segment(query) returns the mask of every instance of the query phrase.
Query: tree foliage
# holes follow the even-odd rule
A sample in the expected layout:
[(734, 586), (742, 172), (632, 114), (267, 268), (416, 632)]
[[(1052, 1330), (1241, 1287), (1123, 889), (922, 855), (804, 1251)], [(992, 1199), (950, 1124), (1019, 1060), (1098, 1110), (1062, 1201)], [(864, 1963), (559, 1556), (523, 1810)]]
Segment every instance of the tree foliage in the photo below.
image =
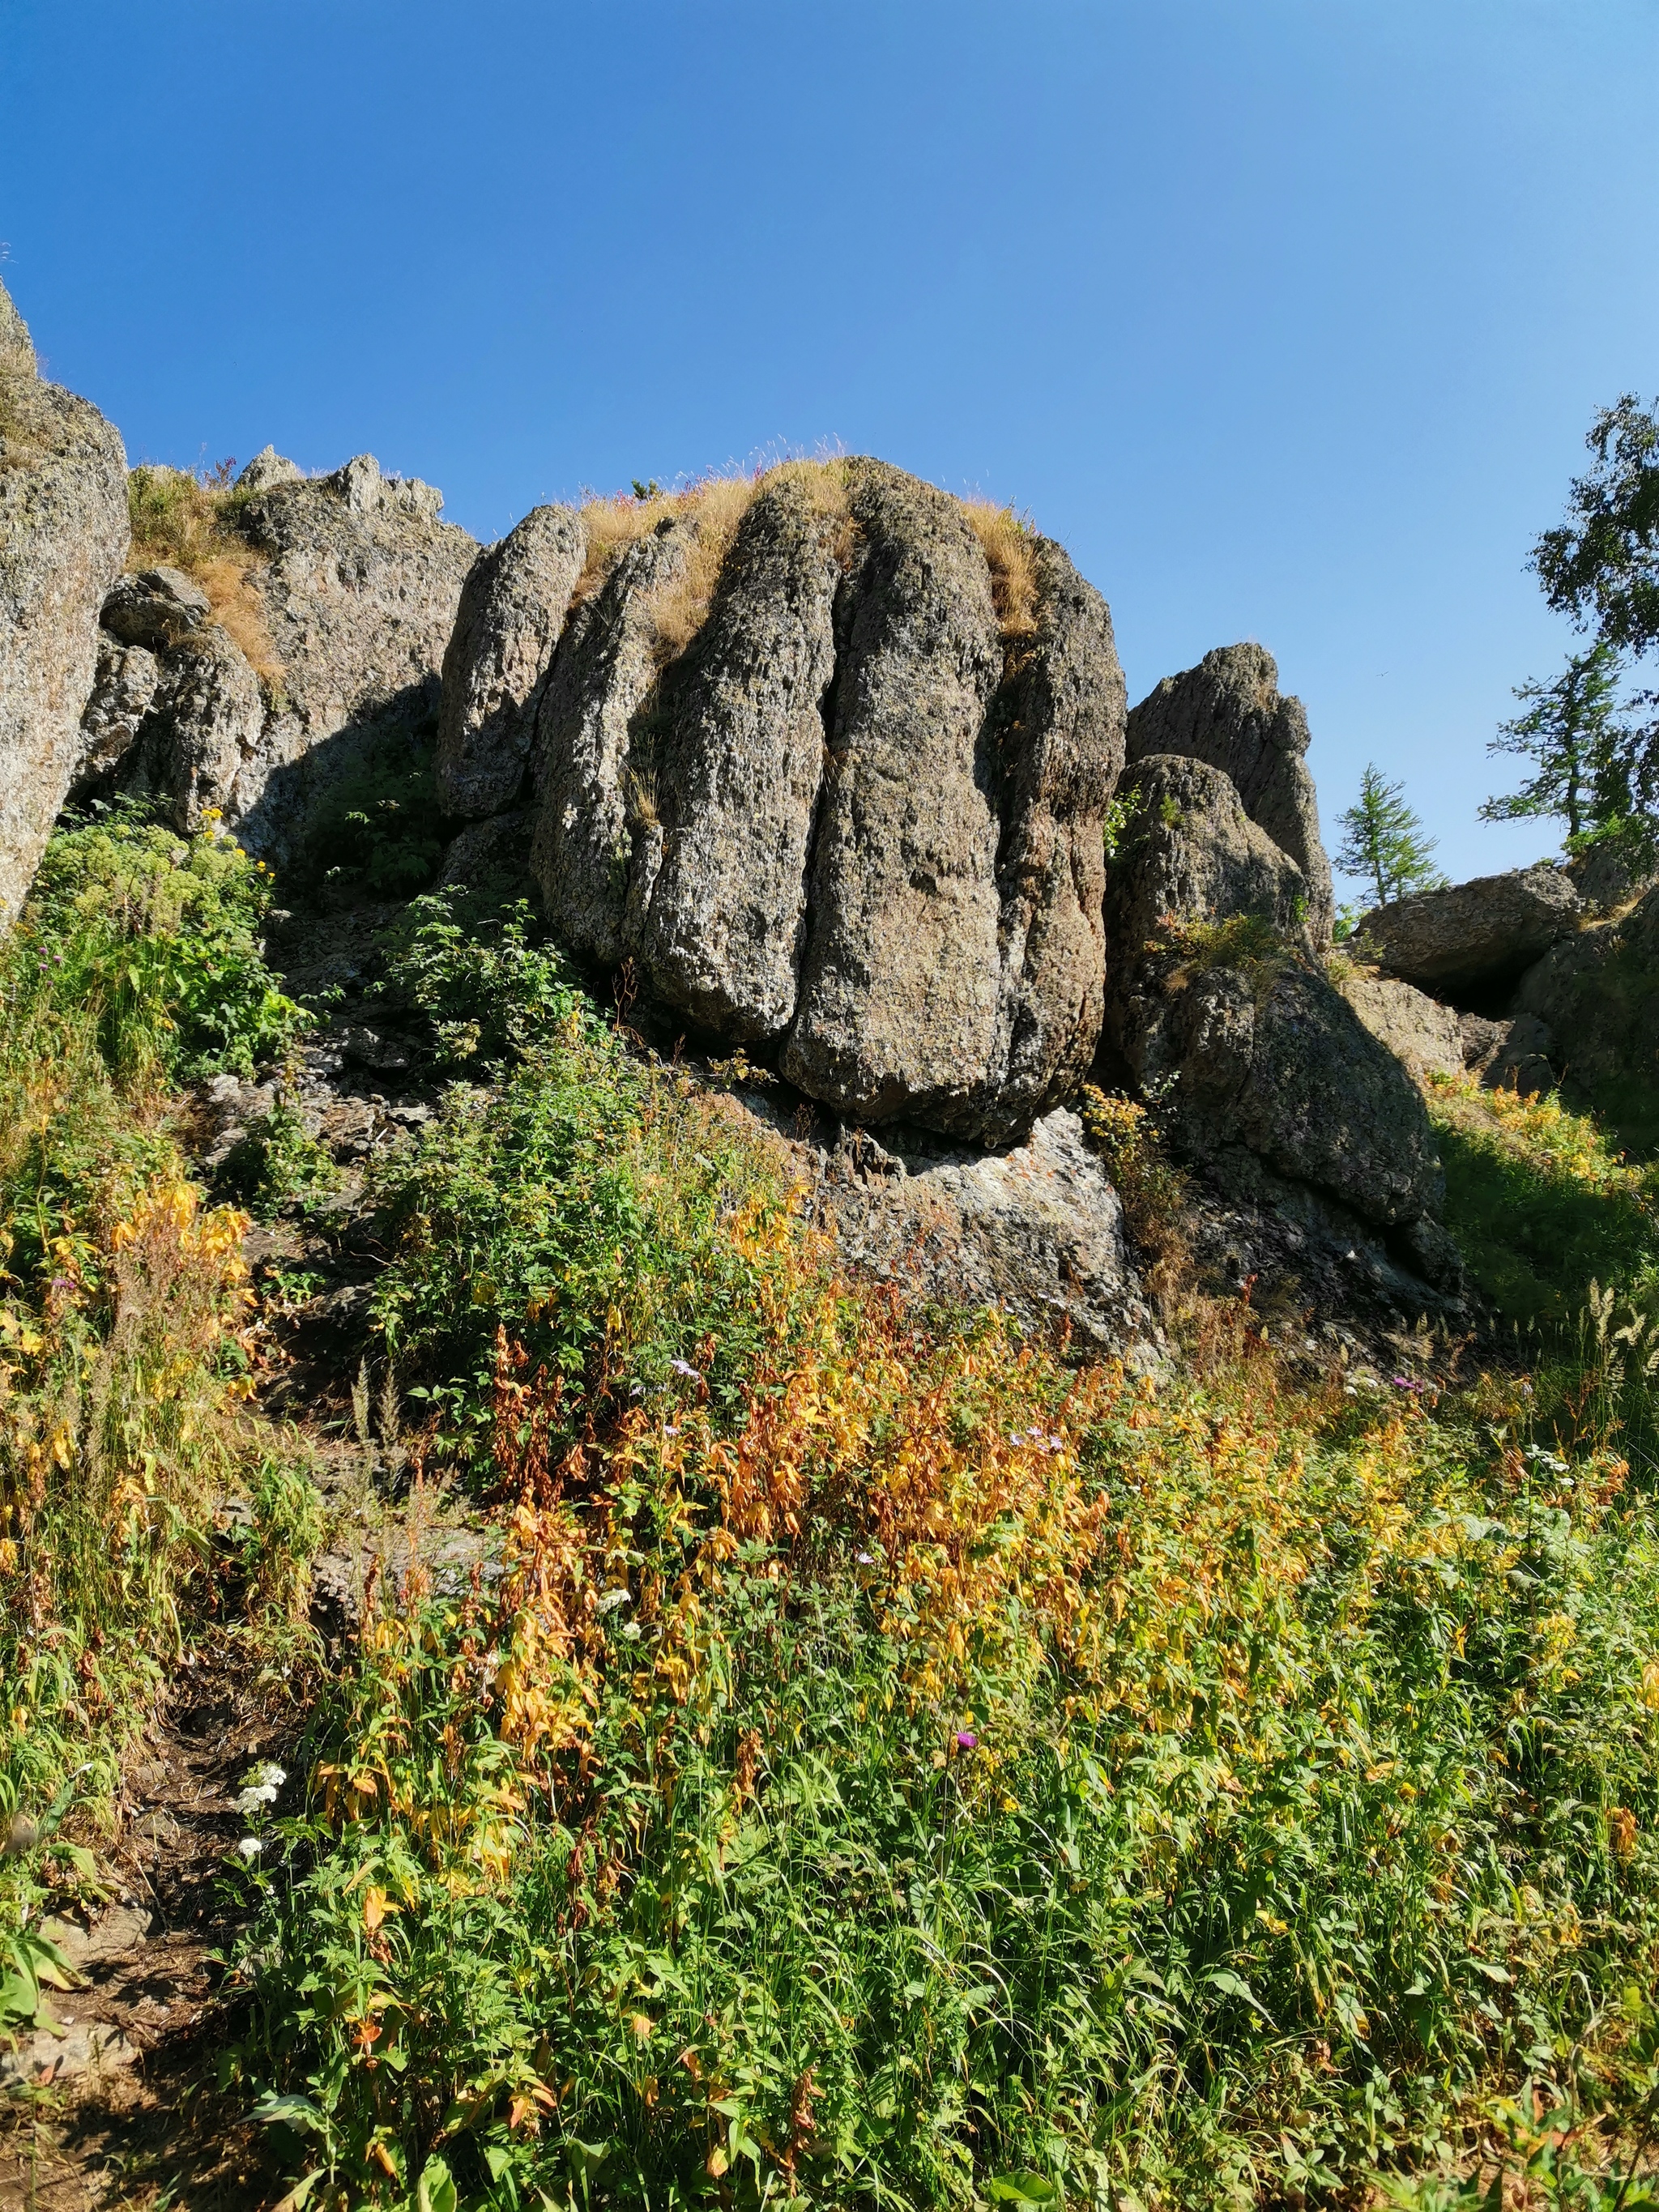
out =
[(1346, 836), (1336, 861), (1341, 871), (1370, 883), (1378, 906), (1422, 890), (1437, 887), (1446, 880), (1432, 860), (1437, 841), (1425, 835), (1419, 816), (1405, 802), (1402, 782), (1388, 781), (1373, 763), (1364, 770), (1358, 799), (1338, 818)]
[(1595, 629), (1599, 641), (1640, 656), (1659, 643), (1659, 399), (1649, 410), (1628, 392), (1596, 416), (1586, 441), (1596, 465), (1571, 484), (1568, 520), (1540, 535), (1531, 559), (1552, 609), (1567, 615), (1580, 629)]
[(1534, 772), (1518, 791), (1490, 798), (1480, 810), (1481, 819), (1496, 822), (1546, 816), (1565, 822), (1570, 844), (1619, 829), (1633, 812), (1628, 731), (1617, 718), (1620, 659), (1616, 647), (1603, 640), (1585, 653), (1571, 656), (1564, 672), (1549, 684), (1533, 682), (1516, 687), (1515, 696), (1528, 710), (1501, 726), (1488, 751), (1519, 757), (1534, 763)]

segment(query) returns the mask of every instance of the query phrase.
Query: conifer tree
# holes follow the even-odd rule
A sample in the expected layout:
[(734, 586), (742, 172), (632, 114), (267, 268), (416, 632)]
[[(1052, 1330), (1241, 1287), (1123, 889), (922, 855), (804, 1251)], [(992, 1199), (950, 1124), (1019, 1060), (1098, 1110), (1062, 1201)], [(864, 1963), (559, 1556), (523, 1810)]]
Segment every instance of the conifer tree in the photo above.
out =
[(1517, 687), (1514, 695), (1528, 710), (1503, 725), (1487, 750), (1521, 757), (1534, 763), (1535, 772), (1516, 792), (1488, 799), (1479, 812), (1488, 822), (1551, 816), (1565, 823), (1570, 849), (1579, 841), (1620, 828), (1631, 816), (1630, 734), (1615, 719), (1620, 658), (1615, 647), (1603, 640), (1585, 653), (1571, 656), (1564, 672), (1549, 684), (1531, 683)]
[(1446, 879), (1432, 861), (1437, 842), (1425, 836), (1420, 818), (1404, 799), (1402, 782), (1389, 782), (1372, 763), (1364, 770), (1358, 799), (1338, 818), (1346, 836), (1336, 865), (1347, 874), (1365, 879), (1372, 887), (1376, 905), (1384, 904), (1418, 890), (1438, 887)]

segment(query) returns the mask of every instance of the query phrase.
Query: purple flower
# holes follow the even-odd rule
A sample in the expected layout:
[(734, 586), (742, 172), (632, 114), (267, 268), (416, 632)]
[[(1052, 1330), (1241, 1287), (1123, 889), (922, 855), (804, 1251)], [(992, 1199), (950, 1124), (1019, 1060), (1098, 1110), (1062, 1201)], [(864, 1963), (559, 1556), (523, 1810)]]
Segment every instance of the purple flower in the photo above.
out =
[(1419, 1391), (1422, 1387), (1421, 1383), (1416, 1380), (1396, 1375), (1392, 1379), (1395, 1387), (1411, 1391)]
[(858, 1563), (862, 1565), (868, 1565), (875, 1564), (874, 1555), (866, 1551), (861, 1551), (856, 1554)]
[(963, 1729), (957, 1732), (955, 1741), (958, 1748), (964, 1752), (969, 1752), (977, 1747), (978, 1739), (974, 1732)]
[(671, 1366), (675, 1372), (686, 1378), (696, 1380), (702, 1380), (701, 1373), (692, 1365), (683, 1358), (676, 1358), (670, 1362)]

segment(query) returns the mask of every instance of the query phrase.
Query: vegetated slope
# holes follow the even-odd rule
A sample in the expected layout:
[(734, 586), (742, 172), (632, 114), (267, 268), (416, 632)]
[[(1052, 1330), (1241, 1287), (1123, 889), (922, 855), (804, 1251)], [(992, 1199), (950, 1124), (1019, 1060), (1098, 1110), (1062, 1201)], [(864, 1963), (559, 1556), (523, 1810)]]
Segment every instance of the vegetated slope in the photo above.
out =
[[(378, 1316), (408, 1397), (431, 1412), (416, 1452), (422, 1484), (455, 1469), (499, 1499), (504, 1573), (446, 1594), (420, 1569), (369, 1594), (360, 1645), (315, 1694), (307, 1747), (227, 1871), (250, 1918), (225, 2086), (266, 2118), (270, 2156), (312, 2204), (744, 2200), (1273, 2201), (1470, 2152), (1493, 2097), (1534, 2080), (1571, 2103), (1582, 2160), (1613, 2157), (1650, 2081), (1659, 1773), (1659, 1562), (1650, 1493), (1620, 1456), (1644, 1385), (1607, 1327), (1566, 1372), (1483, 1376), (1471, 1347), (1292, 1381), (1243, 1304), (1194, 1304), (1180, 1362), (1148, 1379), (847, 1279), (795, 1218), (781, 1158), (721, 1095), (641, 1055), (593, 1011), (531, 929), (447, 902), (411, 915), (394, 963), (459, 1083), (378, 1179)], [(183, 1172), (165, 1103), (185, 1077), (283, 1052), (295, 1018), (257, 954), (259, 878), (225, 848), (117, 822), (58, 841), (41, 894), (8, 953), (9, 1344), (4, 1779), (11, 1806), (37, 1826), (88, 1750), (112, 1759), (168, 1662), (213, 1619), (253, 1674), (281, 1632), (310, 1545), (298, 1447), (236, 1413), (258, 1346), (235, 1267), (236, 1219), (207, 1208)], [(65, 1826), (12, 1853), (0, 1879), (22, 2002), (41, 1896), (82, 1881), (100, 1818), (85, 1777)], [(208, 1572), (210, 1493), (245, 1485), (255, 1510), (239, 1575)]]

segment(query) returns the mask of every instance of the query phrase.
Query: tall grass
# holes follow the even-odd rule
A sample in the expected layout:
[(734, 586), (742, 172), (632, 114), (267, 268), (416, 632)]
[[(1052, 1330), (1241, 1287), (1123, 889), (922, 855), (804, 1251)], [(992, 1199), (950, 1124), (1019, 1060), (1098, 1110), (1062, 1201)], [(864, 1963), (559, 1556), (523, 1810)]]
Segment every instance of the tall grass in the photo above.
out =
[(174, 567), (195, 580), (208, 594), (215, 621), (225, 629), (267, 686), (280, 687), (282, 672), (269, 629), (258, 579), (267, 560), (235, 527), (235, 513), (246, 496), (235, 492), (230, 482), (234, 464), (228, 461), (200, 472), (143, 465), (130, 472), (127, 492), (131, 536), (127, 567), (135, 573), (161, 565)]
[(209, 1503), (246, 1455), (234, 1420), (245, 1383), (249, 1295), (240, 1247), (246, 1216), (203, 1204), (168, 1123), (170, 1090), (184, 1073), (247, 1067), (289, 1037), (299, 1016), (259, 962), (254, 933), (269, 890), (253, 863), (210, 836), (186, 842), (121, 814), (55, 836), (19, 927), (0, 951), (0, 1827), (20, 1814), (46, 1839), (0, 1869), (0, 1930), (15, 1924), (62, 1845), (43, 1819), (71, 1769), (82, 1769), (76, 1793), (96, 1800), (112, 1785), (114, 1759), (147, 1712), (166, 1659), (179, 1652), (202, 1580)]
[[(1211, 1309), (1184, 1380), (1068, 1366), (994, 1319), (936, 1335), (890, 1293), (848, 1284), (783, 1201), (769, 1155), (671, 1074), (627, 1073), (576, 1018), (556, 1052), (526, 1051), (482, 1154), (465, 1130), (495, 1109), (459, 1100), (416, 1176), (440, 1235), (394, 1250), (390, 1274), (429, 1299), (422, 1356), (475, 1399), (507, 1547), (500, 1583), (440, 1599), (419, 1571), (372, 1605), (358, 1667), (317, 1717), (307, 1812), (274, 1832), (255, 1877), (254, 2032), (234, 2061), (313, 2204), (1057, 2203), (1214, 2205), (1364, 2193), (1370, 2173), (1457, 2164), (1497, 2096), (1563, 2080), (1620, 2128), (1641, 1993), (1659, 1965), (1659, 1528), (1607, 1431), (1561, 1449), (1521, 1382), (1474, 1377), (1461, 1393), (1288, 1385), (1241, 1309)], [(483, 1325), (499, 1331), (487, 1401), (475, 1375)]]

